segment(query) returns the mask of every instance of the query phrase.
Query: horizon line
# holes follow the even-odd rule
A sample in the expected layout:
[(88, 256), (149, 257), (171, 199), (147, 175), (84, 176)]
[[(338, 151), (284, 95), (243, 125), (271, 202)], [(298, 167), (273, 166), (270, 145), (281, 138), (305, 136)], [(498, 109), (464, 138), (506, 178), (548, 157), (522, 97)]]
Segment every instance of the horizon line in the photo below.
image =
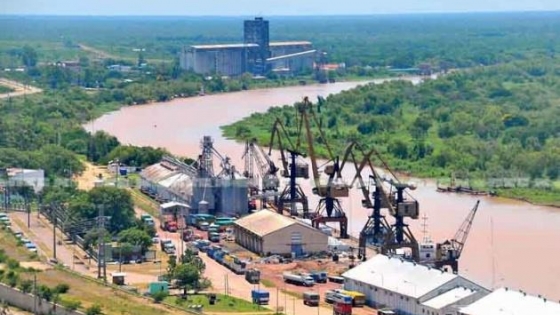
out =
[(289, 14), (273, 14), (269, 15), (263, 14), (258, 15), (248, 14), (222, 15), (218, 14), (206, 15), (193, 15), (183, 14), (185, 15), (169, 14), (148, 15), (142, 14), (64, 14), (42, 13), (0, 13), (0, 18), (5, 17), (86, 17), (93, 18), (97, 17), (120, 18), (126, 17), (129, 18), (139, 17), (180, 18), (238, 18), (253, 17), (294, 18), (325, 17), (357, 17), (380, 16), (424, 15), (446, 15), (469, 14), (508, 14), (549, 13), (560, 13), (560, 9), (555, 9), (551, 10), (501, 10), (489, 11), (483, 10), (479, 11), (475, 10), (471, 11), (420, 11), (398, 12), (359, 13), (331, 14), (331, 13), (311, 15)]

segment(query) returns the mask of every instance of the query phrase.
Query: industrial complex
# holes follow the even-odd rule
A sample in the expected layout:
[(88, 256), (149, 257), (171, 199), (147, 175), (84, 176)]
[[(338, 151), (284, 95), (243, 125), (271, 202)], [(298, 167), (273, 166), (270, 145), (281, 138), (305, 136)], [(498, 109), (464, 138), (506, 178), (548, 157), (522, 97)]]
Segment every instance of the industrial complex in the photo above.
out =
[(306, 70), (312, 70), (317, 51), (312, 48), (312, 43), (307, 41), (283, 42), (269, 42), (269, 22), (258, 16), (253, 20), (244, 21), (244, 43), (234, 44), (202, 45), (195, 45), (183, 48), (180, 54), (180, 64), (182, 69), (201, 74), (219, 74), (225, 76), (236, 76), (247, 72), (257, 76), (265, 75), (270, 71), (280, 73), (296, 73)]

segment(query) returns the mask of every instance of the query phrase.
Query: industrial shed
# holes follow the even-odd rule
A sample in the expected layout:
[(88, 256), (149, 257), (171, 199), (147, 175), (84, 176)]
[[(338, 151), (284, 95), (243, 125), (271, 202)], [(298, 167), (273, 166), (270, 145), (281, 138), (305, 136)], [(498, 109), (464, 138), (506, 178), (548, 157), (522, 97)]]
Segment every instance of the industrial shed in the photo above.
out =
[(501, 288), (468, 306), (463, 308), (459, 312), (460, 315), (525, 315), (529, 314), (542, 315), (556, 315), (560, 314), (560, 303), (548, 300), (545, 298), (529, 295), (524, 292), (511, 290), (507, 288)]
[(400, 314), (417, 315), (454, 315), (458, 314), (459, 307), (468, 305), (480, 298), (490, 293), (490, 291), (460, 276), (404, 260), (400, 258), (393, 258), (382, 255), (377, 255), (369, 260), (353, 268), (342, 275), (345, 289), (362, 292), (366, 297), (366, 301), (369, 305), (380, 308), (385, 307), (391, 308)]
[(290, 218), (269, 210), (262, 210), (242, 218), (236, 221), (234, 226), (235, 230), (235, 238), (237, 243), (251, 251), (264, 256), (269, 254), (292, 255), (298, 256), (305, 254), (326, 251), (328, 244), (328, 235), (316, 229)]

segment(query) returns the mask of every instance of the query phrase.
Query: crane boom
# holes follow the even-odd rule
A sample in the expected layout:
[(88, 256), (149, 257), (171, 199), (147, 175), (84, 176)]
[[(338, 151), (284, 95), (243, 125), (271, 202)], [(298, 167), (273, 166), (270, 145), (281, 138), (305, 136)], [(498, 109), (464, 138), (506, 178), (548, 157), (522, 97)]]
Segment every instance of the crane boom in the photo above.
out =
[(457, 256), (460, 257), (460, 256), (470, 232), (471, 228), (479, 206), (480, 200), (478, 200), (473, 208), (469, 213), (452, 240), (453, 246), (457, 252)]

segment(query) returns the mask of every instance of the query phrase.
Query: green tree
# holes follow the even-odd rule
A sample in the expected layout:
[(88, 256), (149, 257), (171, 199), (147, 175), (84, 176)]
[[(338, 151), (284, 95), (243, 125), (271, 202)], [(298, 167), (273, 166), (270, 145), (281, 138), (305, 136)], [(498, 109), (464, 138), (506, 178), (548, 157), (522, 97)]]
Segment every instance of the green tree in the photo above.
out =
[(88, 192), (90, 203), (99, 207), (104, 207), (104, 214), (111, 217), (108, 228), (112, 232), (121, 231), (133, 226), (135, 222), (135, 215), (132, 198), (130, 194), (127, 190), (114, 187), (105, 186), (103, 187), (95, 187)]
[(182, 264), (177, 266), (173, 272), (173, 279), (177, 280), (179, 287), (183, 289), (183, 294), (186, 295), (188, 289), (193, 289), (197, 288), (197, 285), (201, 277), (201, 273), (199, 269), (195, 266), (190, 264)]
[(141, 246), (142, 250), (143, 251), (147, 250), (152, 244), (152, 240), (150, 236), (146, 231), (134, 227), (127, 229), (122, 231), (118, 233), (119, 242), (123, 243), (127, 243), (133, 245)]
[(26, 45), (27, 46), (24, 46), (21, 53), (21, 57), (23, 65), (27, 67), (35, 67), (37, 63), (38, 55), (35, 49), (30, 46)]

